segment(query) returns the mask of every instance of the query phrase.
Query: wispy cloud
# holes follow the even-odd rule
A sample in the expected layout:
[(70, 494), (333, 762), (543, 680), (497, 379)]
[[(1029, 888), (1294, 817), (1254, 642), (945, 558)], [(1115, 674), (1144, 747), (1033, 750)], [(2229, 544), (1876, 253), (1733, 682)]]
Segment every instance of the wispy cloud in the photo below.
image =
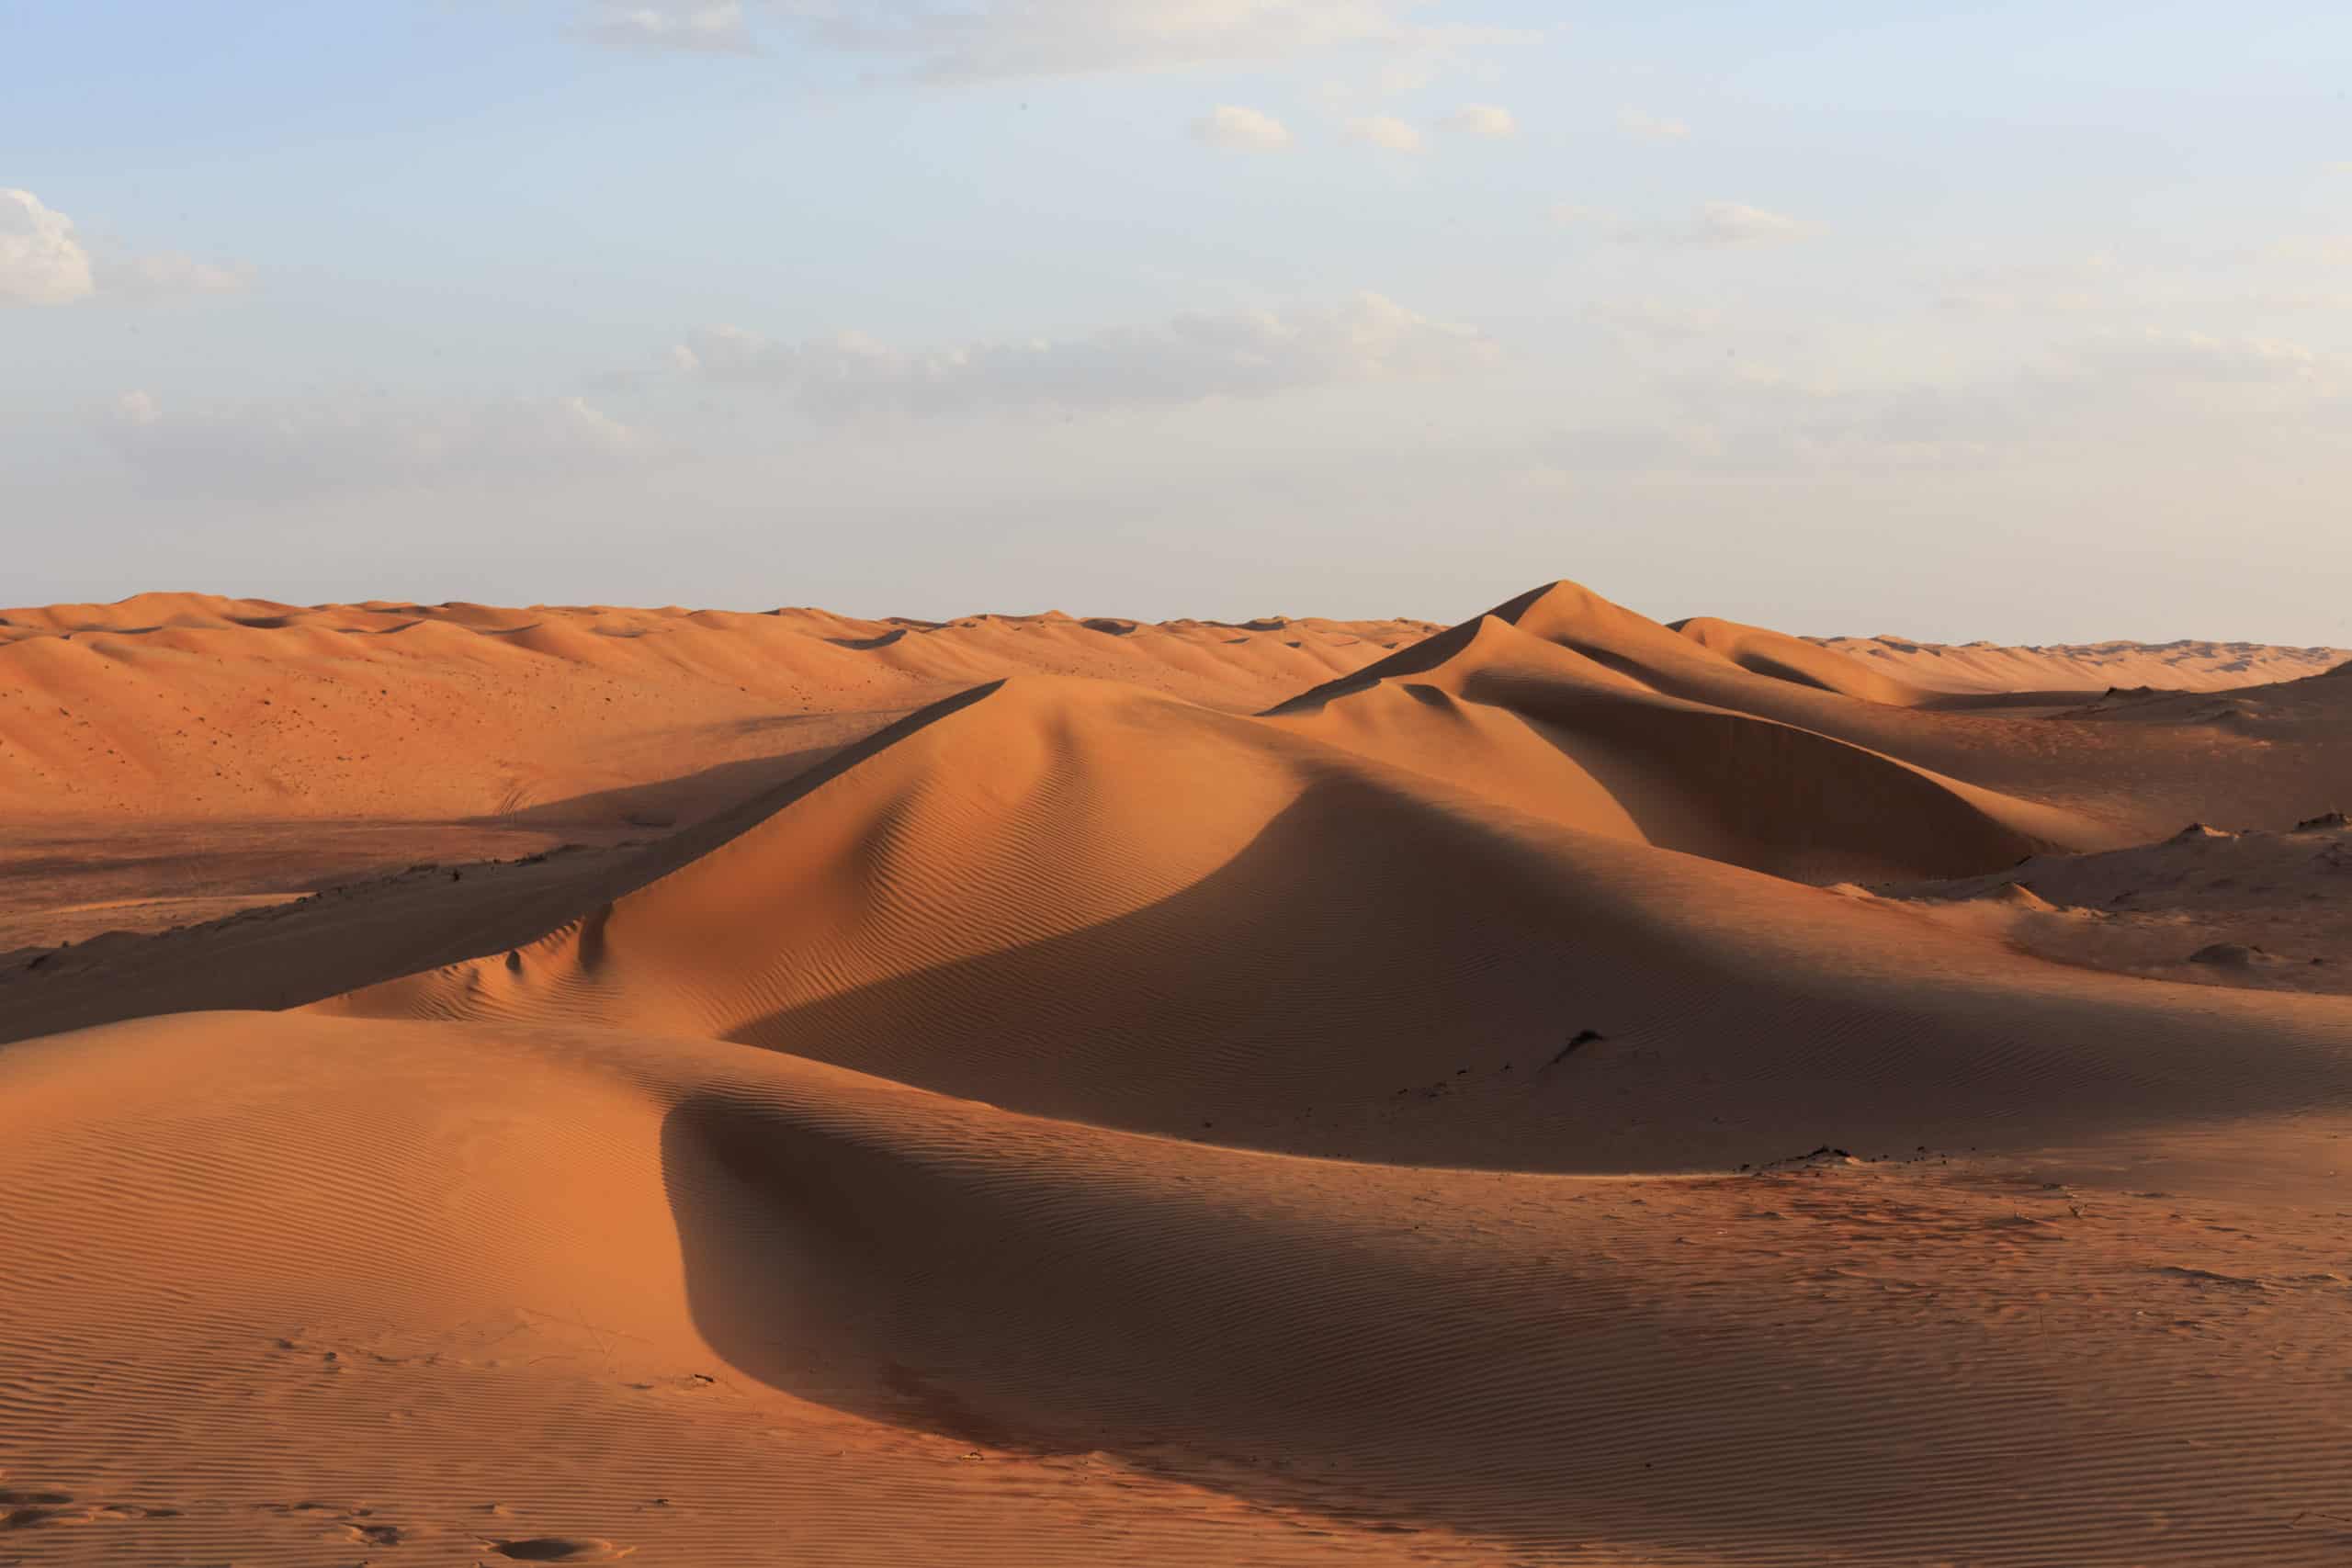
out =
[(1651, 299), (1593, 301), (1585, 308), (1585, 319), (1629, 336), (1665, 342), (1687, 340), (1717, 333), (1724, 325), (1724, 313), (1713, 308), (1676, 304)]
[(1273, 152), (1289, 147), (1295, 139), (1283, 122), (1261, 111), (1240, 106), (1222, 105), (1193, 123), (1194, 137), (1209, 145), (1231, 152)]
[(1569, 203), (1556, 204), (1551, 210), (1555, 221), (1564, 226), (1589, 229), (1624, 243), (1711, 247), (1765, 245), (1798, 241), (1817, 232), (1820, 225), (1741, 202), (1711, 200), (1680, 220), (1628, 220), (1606, 209)]
[(873, 414), (956, 415), (1042, 410), (1083, 411), (1181, 405), (1224, 398), (1259, 397), (1324, 385), (1456, 373), (1491, 364), (1499, 354), (1494, 342), (1474, 328), (1431, 320), (1374, 293), (1363, 293), (1335, 309), (1186, 314), (1150, 327), (1114, 328), (1070, 338), (984, 343), (924, 350), (899, 349), (861, 334), (781, 343), (731, 327), (701, 331), (673, 352), (679, 369), (709, 382), (773, 389), (813, 418), (842, 418)]
[(2112, 257), (2097, 254), (2083, 259), (1974, 265), (1957, 272), (1943, 288), (1937, 300), (1944, 310), (1975, 314), (2071, 314), (2087, 312), (2116, 302), (2124, 277)]
[(1439, 122), (1439, 129), (1451, 132), (1494, 139), (1509, 138), (1515, 135), (1519, 128), (1515, 118), (1509, 109), (1492, 104), (1465, 104)]
[(1680, 119), (1656, 116), (1635, 108), (1628, 107), (1620, 110), (1616, 120), (1620, 130), (1629, 137), (1655, 143), (1671, 143), (1686, 140), (1690, 134), (1690, 126)]
[(1347, 123), (1346, 131), (1351, 138), (1392, 152), (1410, 153), (1421, 151), (1423, 144), (1422, 133), (1409, 123), (1392, 116), (1380, 115), (1355, 118)]
[(590, 7), (578, 25), (582, 37), (604, 46), (632, 51), (718, 54), (756, 52), (756, 48), (741, 5), (737, 0), (670, 2), (636, 5), (598, 4)]
[(1984, 468), (2023, 461), (2083, 462), (2090, 453), (2142, 458), (2156, 441), (2178, 442), (2188, 449), (2284, 441), (2295, 451), (2349, 428), (2346, 364), (2307, 345), (2267, 339), (2144, 330), (2091, 334), (2050, 347), (2007, 367), (1948, 380), (1899, 379), (1849, 386), (1759, 367), (1675, 371), (1624, 389), (1634, 417), (1578, 424), (1560, 433), (1552, 455), (1571, 470), (1776, 477), (1836, 471), (1860, 474)]
[(100, 294), (130, 296), (232, 292), (250, 286), (254, 272), (250, 265), (209, 264), (175, 252), (118, 258), (98, 257), (95, 269)]
[(124, 393), (96, 417), (96, 431), (135, 471), (180, 493), (268, 498), (410, 485), (495, 483), (554, 478), (643, 461), (661, 453), (661, 443), (579, 398), (422, 406), (362, 396), (178, 407), (141, 389)]
[(1344, 48), (1376, 50), (1392, 57), (1385, 68), (1421, 71), (1498, 36), (1498, 29), (1430, 25), (1408, 19), (1419, 0), (970, 0), (958, 6), (935, 0), (782, 0), (774, 10), (798, 39), (824, 47), (907, 61), (917, 77), (942, 82), (970, 82), (1288, 59)]
[(2308, 346), (2278, 339), (2143, 329), (2138, 332), (2105, 333), (2083, 340), (2072, 349), (2072, 357), (2078, 364), (2108, 374), (2199, 383), (2246, 383), (2317, 382), (2332, 366), (2327, 356)]
[(1803, 238), (1813, 231), (1814, 226), (1795, 218), (1740, 202), (1713, 201), (1704, 204), (1688, 221), (1660, 229), (1657, 238), (1703, 245), (1721, 246), (1784, 243)]
[(2299, 238), (2279, 243), (2272, 248), (2272, 254), (2279, 259), (2332, 265), (2352, 265), (2352, 234)]
[(1620, 220), (1614, 213), (1607, 209), (1578, 203), (1563, 202), (1555, 204), (1550, 210), (1553, 220), (1562, 226), (1614, 232), (1620, 226)]

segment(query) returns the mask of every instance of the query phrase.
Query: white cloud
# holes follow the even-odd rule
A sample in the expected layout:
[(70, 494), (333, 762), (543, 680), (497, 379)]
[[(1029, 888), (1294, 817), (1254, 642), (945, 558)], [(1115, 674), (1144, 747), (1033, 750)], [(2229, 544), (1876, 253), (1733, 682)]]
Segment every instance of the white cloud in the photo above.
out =
[(1690, 126), (1679, 119), (1654, 116), (1638, 109), (1628, 107), (1618, 112), (1617, 124), (1623, 133), (1633, 138), (1656, 143), (1671, 143), (1687, 139), (1690, 134)]
[(0, 304), (58, 305), (91, 298), (135, 298), (196, 292), (223, 292), (243, 288), (250, 280), (250, 268), (216, 265), (174, 253), (137, 255), (94, 253), (81, 241), (72, 219), (45, 206), (31, 191), (15, 188), (0, 188)]
[(0, 304), (51, 305), (66, 303), (92, 295), (96, 288), (90, 256), (74, 233), (73, 220), (41, 203), (29, 190), (0, 187)]
[(1501, 139), (1514, 136), (1519, 129), (1515, 118), (1508, 109), (1498, 106), (1484, 104), (1466, 104), (1439, 122), (1441, 130), (1487, 138)]
[(1492, 363), (1499, 355), (1492, 341), (1473, 328), (1432, 321), (1367, 291), (1335, 309), (1187, 314), (1153, 327), (1104, 330), (1071, 339), (984, 343), (924, 352), (898, 349), (861, 334), (779, 343), (729, 327), (704, 331), (673, 351), (678, 368), (709, 381), (770, 388), (786, 394), (810, 417), (839, 418), (871, 414), (949, 415), (1047, 409), (1075, 411), (1182, 405), (1218, 399), (1257, 397), (1317, 386), (1461, 372)]
[(180, 493), (270, 497), (406, 485), (464, 484), (557, 478), (639, 462), (659, 455), (661, 444), (577, 397), (435, 408), (397, 404), (377, 398), (326, 398), (293, 402), (218, 405), (179, 411), (141, 389), (120, 395), (97, 421), (99, 433), (134, 469)]
[(1346, 128), (1351, 138), (1390, 151), (1403, 152), (1419, 152), (1422, 147), (1422, 136), (1417, 128), (1396, 118), (1384, 115), (1363, 118), (1349, 121)]
[(679, 3), (672, 2), (637, 6), (602, 5), (593, 7), (581, 24), (581, 33), (596, 42), (618, 49), (699, 53), (750, 53), (755, 49), (740, 0), (723, 0), (719, 3)]
[(1294, 141), (1291, 132), (1280, 120), (1257, 109), (1225, 104), (1193, 123), (1195, 138), (1212, 146), (1234, 152), (1265, 152), (1284, 149)]

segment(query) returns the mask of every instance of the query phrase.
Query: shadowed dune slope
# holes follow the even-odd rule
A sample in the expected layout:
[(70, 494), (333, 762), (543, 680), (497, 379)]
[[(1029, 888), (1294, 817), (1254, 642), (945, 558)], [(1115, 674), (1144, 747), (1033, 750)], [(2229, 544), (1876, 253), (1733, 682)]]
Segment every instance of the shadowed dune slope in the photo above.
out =
[[(198, 1561), (229, 1537), (241, 1562), (277, 1565), (385, 1555), (437, 1565), (518, 1558), (820, 1562), (1510, 1562), (1702, 1564), (2335, 1562), (2348, 1539), (2324, 1518), (2352, 1477), (2333, 1392), (2351, 1368), (2325, 1208), (2134, 1195), (1976, 1164), (1809, 1165), (1748, 1178), (1629, 1180), (1299, 1161), (1040, 1120), (722, 1043), (604, 1032), (222, 1013), (125, 1025), (0, 1053), (0, 1102), (45, 1132), (0, 1143), (0, 1188), (27, 1201), (0, 1269), (0, 1450), (28, 1560)], [(2249, 1122), (2233, 1129), (2307, 1158), (2325, 1134)]]
[[(0, 1059), (0, 1188), (11, 1213), (0, 1284), (0, 1536), (12, 1563), (236, 1563), (278, 1568), (389, 1562), (447, 1568), (503, 1561), (875, 1563), (1337, 1563), (1395, 1561), (1396, 1536), (1317, 1513), (1315, 1495), (1262, 1496), (1152, 1461), (1134, 1430), (1104, 1429), (1102, 1450), (1057, 1455), (975, 1445), (894, 1393), (888, 1354), (816, 1391), (786, 1366), (837, 1367), (855, 1345), (811, 1310), (831, 1301), (813, 1279), (730, 1303), (703, 1247), (767, 1247), (774, 1226), (758, 1213), (714, 1232), (712, 1204), (728, 1202), (694, 1136), (664, 1134), (679, 1106), (739, 1105), (749, 1114), (845, 1095), (882, 1108), (924, 1102), (908, 1091), (718, 1043), (357, 1024), (296, 1016), (222, 1013), (142, 1022), (10, 1048)], [(1416, 1529), (1416, 1560), (1490, 1563), (1492, 1547)], [(762, 1191), (763, 1201), (806, 1200), (821, 1223), (826, 1194), (806, 1189)]]

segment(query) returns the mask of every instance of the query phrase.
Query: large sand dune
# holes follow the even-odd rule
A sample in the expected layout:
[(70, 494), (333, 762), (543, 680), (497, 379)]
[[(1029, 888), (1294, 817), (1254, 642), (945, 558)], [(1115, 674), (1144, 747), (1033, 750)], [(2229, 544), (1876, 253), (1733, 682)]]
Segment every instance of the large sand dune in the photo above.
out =
[[(1709, 619), (1664, 625), (1561, 583), (1453, 628), (972, 620), (942, 626), (647, 612), (273, 606), (175, 597), (8, 615), (13, 658), (96, 714), (87, 745), (198, 698), (322, 708), (311, 729), (243, 728), (210, 794), (162, 805), (189, 754), (156, 743), (107, 773), (62, 720), (6, 760), (28, 799), (70, 774), (133, 816), (243, 821), (288, 844), (309, 806), (258, 816), (248, 788), (379, 736), (356, 693), (433, 714), (412, 779), (370, 764), (318, 787), (322, 832), (495, 833), (600, 780), (645, 821), (561, 853), (413, 868), (172, 931), (18, 951), (0, 988), (0, 1562), (754, 1562), (2338, 1563), (2352, 1546), (2352, 1291), (2343, 1256), (2352, 998), (2208, 957), (2194, 984), (2023, 924), (2130, 891), (2209, 943), (2331, 899), (2352, 763), (2352, 680), (2323, 676), (2184, 697), (1970, 694), (1819, 644)], [(760, 750), (779, 716), (829, 725), (821, 745)], [(2298, 941), (2324, 947), (2343, 927), (2302, 911)]]

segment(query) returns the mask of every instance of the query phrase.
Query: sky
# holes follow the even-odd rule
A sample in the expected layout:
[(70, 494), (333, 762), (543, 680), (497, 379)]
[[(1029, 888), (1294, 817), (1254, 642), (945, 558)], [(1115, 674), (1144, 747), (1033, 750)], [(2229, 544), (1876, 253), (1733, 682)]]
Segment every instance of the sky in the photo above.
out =
[(1706, 613), (1799, 632), (2035, 642), (2198, 637), (2352, 646), (2352, 8), (2338, 4), (1987, 3), (1931, 8), (1842, 0), (1560, 5), (1520, 0), (10, 0), (0, 19), (0, 601), (105, 601), (159, 588), (274, 598), (824, 606), (857, 615), (1408, 615), (1451, 621), (1560, 576), (1662, 618)]

